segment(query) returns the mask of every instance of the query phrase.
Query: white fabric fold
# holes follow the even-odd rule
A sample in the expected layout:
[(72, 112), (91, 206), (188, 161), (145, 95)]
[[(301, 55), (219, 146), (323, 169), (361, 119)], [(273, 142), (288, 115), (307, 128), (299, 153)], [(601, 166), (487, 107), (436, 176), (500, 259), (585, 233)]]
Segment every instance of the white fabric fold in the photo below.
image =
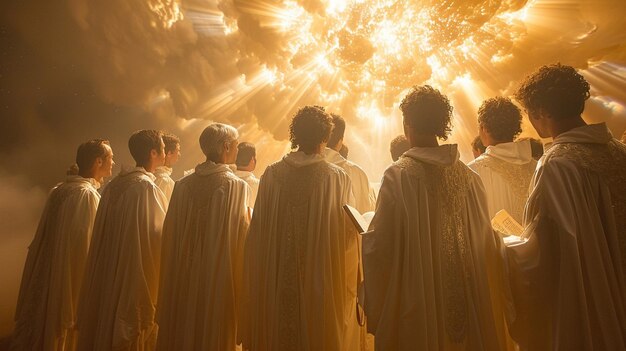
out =
[(559, 135), (540, 161), (532, 181), (532, 189), (524, 216), (526, 243), (505, 247), (503, 254), (509, 273), (511, 292), (510, 311), (510, 332), (524, 350), (587, 350), (626, 349), (626, 283), (624, 278), (626, 253), (626, 146), (613, 138), (604, 123), (580, 127)]
[(246, 208), (247, 184), (234, 175), (229, 167), (209, 162), (197, 166), (196, 172), (179, 181), (175, 188), (164, 224), (161, 275), (157, 316), (159, 327), (157, 350), (213, 350), (234, 351), (236, 347), (237, 319), (240, 302), (243, 259), (243, 250), (248, 227), (248, 220)]
[(57, 185), (50, 193), (34, 238), (29, 247), (21, 283), (15, 318), (16, 322), (11, 350), (73, 350), (75, 338), (76, 308), (95, 217), (100, 197), (97, 191), (99, 184), (95, 179), (76, 176), (68, 176), (66, 181)]
[(167, 208), (167, 199), (154, 182), (155, 176), (141, 167), (122, 172), (105, 187), (95, 219), (92, 244), (89, 251), (80, 296), (77, 315), (78, 342), (77, 350), (91, 351), (106, 350), (140, 350), (153, 348), (156, 341), (157, 328), (154, 319), (160, 269), (161, 243), (161, 234), (163, 222)]

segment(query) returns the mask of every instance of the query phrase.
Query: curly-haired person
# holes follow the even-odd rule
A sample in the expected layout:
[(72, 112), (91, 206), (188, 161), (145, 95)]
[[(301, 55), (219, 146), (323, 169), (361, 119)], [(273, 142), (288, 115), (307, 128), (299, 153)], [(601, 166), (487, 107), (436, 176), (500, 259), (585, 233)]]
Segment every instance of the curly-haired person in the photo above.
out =
[(554, 63), (541, 68), (524, 79), (514, 96), (528, 113), (530, 121), (541, 137), (553, 137), (553, 143), (539, 163), (531, 182), (530, 195), (524, 214), (524, 240), (504, 246), (514, 309), (509, 320), (511, 334), (523, 350), (626, 350), (626, 208), (626, 146), (614, 139), (604, 123), (588, 125), (581, 116), (586, 101), (590, 95), (590, 87), (585, 78), (572, 67)]
[(496, 274), (491, 271), (495, 266), (496, 247), (487, 209), (485, 194), (480, 178), (459, 160), (457, 144), (439, 145), (438, 140), (446, 140), (451, 130), (452, 108), (447, 97), (431, 86), (419, 86), (412, 89), (401, 103), (405, 134), (411, 148), (386, 170), (382, 182), (375, 214), (368, 231), (363, 237), (364, 292), (368, 331), (375, 335), (375, 349), (379, 351), (398, 350), (504, 350), (504, 323), (499, 305), (493, 305)]
[(528, 197), (528, 188), (537, 163), (533, 158), (530, 140), (514, 141), (515, 137), (521, 132), (522, 115), (520, 110), (510, 99), (502, 97), (495, 97), (484, 101), (478, 111), (479, 136), (487, 150), (467, 165), (480, 175), (486, 190), (490, 217), (492, 218), (499, 211), (504, 209), (514, 217), (518, 222), (522, 221), (524, 207)]
[(342, 206), (350, 200), (351, 183), (346, 173), (339, 167), (325, 161), (323, 153), (333, 126), (332, 117), (320, 107), (306, 106), (297, 111), (291, 122), (289, 134), (294, 150), (267, 168), (261, 178), (254, 213), (246, 242), (243, 285), (243, 299), (239, 309), (242, 313), (240, 334), (243, 340), (243, 348), (251, 351), (266, 350), (328, 350), (332, 351), (353, 350), (350, 331), (358, 330), (357, 320), (354, 315), (355, 307), (358, 259), (357, 234), (344, 220)]

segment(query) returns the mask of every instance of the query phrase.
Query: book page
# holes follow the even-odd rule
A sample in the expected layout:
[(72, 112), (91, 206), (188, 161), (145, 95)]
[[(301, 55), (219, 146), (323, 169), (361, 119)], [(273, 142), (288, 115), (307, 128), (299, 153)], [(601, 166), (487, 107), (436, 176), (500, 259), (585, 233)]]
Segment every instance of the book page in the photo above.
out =
[(516, 236), (520, 236), (524, 230), (523, 226), (518, 223), (505, 209), (498, 211), (491, 221), (493, 229), (506, 236), (510, 236), (511, 235)]
[(367, 212), (363, 215), (357, 210), (353, 207), (346, 204), (342, 207), (359, 233), (363, 233), (367, 231), (374, 214), (374, 212)]

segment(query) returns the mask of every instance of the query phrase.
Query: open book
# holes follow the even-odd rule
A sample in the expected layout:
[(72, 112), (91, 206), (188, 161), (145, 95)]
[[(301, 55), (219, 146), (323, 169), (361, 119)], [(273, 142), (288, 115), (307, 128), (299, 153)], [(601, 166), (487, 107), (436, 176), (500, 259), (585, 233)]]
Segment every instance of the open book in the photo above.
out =
[(366, 212), (362, 214), (357, 210), (353, 207), (346, 204), (342, 207), (359, 233), (361, 234), (365, 233), (368, 229), (371, 221), (374, 215), (374, 211)]
[(491, 221), (492, 226), (494, 230), (502, 234), (504, 243), (508, 246), (515, 244), (521, 243), (525, 242), (525, 239), (520, 237), (524, 231), (524, 227), (515, 220), (505, 209), (498, 211)]

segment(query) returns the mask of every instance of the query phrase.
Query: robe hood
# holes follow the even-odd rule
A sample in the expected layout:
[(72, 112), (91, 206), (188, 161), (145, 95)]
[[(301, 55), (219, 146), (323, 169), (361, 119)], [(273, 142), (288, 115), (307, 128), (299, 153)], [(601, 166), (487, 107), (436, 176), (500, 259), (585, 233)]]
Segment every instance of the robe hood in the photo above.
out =
[(204, 176), (222, 172), (229, 172), (233, 173), (233, 171), (229, 165), (225, 164), (218, 164), (211, 161), (207, 161), (196, 166), (195, 171), (196, 174)]
[(295, 151), (297, 152), (292, 152), (284, 156), (283, 159), (289, 165), (297, 168), (325, 161), (324, 156), (320, 154), (314, 154), (308, 155), (301, 151)]
[(154, 172), (155, 176), (158, 175), (164, 175), (171, 176), (173, 169), (169, 167), (165, 166), (160, 166), (156, 168)]
[(326, 161), (330, 163), (336, 164), (340, 164), (346, 162), (346, 159), (334, 149), (326, 148), (323, 155)]
[(101, 186), (100, 182), (99, 182), (93, 178), (85, 178), (81, 176), (75, 175), (71, 175), (66, 178), (66, 182), (71, 183), (87, 183), (91, 185), (96, 189), (99, 189)]
[(600, 123), (596, 124), (592, 124), (572, 129), (557, 136), (554, 140), (551, 146), (564, 143), (586, 143), (605, 144), (609, 142), (613, 139), (613, 136), (606, 125), (606, 123)]
[(156, 180), (156, 177), (151, 173), (145, 170), (145, 168), (141, 167), (136, 167), (131, 169), (125, 170), (123, 168), (119, 175), (121, 177), (127, 176), (134, 173), (141, 173), (149, 177), (152, 181)]
[(252, 172), (248, 171), (237, 170), (233, 173), (237, 176), (241, 178), (244, 178), (254, 176), (254, 174)]
[(401, 157), (409, 157), (419, 161), (437, 165), (448, 166), (453, 164), (459, 160), (460, 156), (458, 149), (457, 144), (446, 144), (444, 145), (440, 145), (436, 147), (414, 147), (405, 152)]
[(524, 164), (533, 161), (530, 140), (525, 140), (519, 141), (505, 143), (489, 146), (486, 149), (486, 154), (512, 164)]

